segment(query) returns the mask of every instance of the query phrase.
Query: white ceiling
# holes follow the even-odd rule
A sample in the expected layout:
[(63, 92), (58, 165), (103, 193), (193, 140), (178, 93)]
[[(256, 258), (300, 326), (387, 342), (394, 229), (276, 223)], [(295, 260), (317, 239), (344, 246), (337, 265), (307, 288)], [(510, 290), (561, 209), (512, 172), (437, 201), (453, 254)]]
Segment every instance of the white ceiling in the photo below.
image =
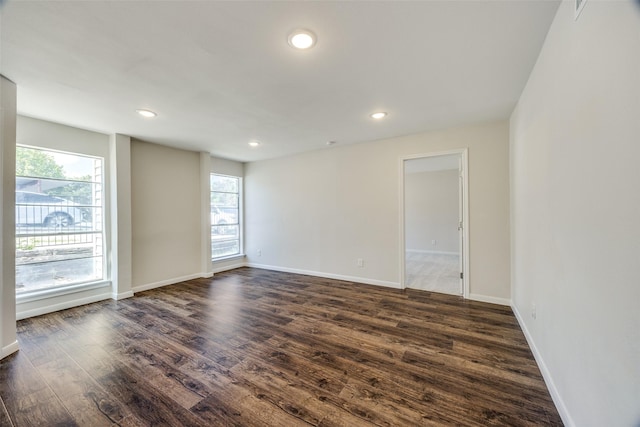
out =
[[(556, 10), (559, 1), (448, 1), (249, 2), (245, 1), (11, 1), (1, 3), (0, 73), (18, 84), (18, 111), (22, 114), (106, 133), (121, 133), (152, 142), (201, 151), (236, 160), (252, 161), (323, 148), (330, 139), (344, 145), (470, 123), (508, 118), (526, 82)], [(296, 28), (308, 28), (318, 35), (317, 45), (309, 51), (296, 51), (287, 44), (287, 35)], [(134, 111), (144, 107), (159, 113), (156, 119), (142, 119)], [(370, 119), (368, 114), (380, 110), (390, 113), (382, 122)], [(255, 138), (263, 144), (252, 150), (246, 143)]]

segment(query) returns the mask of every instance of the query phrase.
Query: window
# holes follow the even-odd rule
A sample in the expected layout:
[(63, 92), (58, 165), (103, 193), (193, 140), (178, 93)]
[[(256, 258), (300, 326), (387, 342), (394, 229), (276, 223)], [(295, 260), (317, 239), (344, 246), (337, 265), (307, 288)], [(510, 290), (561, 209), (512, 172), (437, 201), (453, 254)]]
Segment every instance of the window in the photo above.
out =
[(105, 276), (103, 217), (103, 159), (95, 157), (17, 146), (16, 158), (16, 295), (104, 280)]
[(211, 238), (212, 258), (213, 260), (240, 254), (242, 250), (241, 235), (242, 235), (241, 224), (241, 178), (214, 174), (210, 174), (211, 201)]

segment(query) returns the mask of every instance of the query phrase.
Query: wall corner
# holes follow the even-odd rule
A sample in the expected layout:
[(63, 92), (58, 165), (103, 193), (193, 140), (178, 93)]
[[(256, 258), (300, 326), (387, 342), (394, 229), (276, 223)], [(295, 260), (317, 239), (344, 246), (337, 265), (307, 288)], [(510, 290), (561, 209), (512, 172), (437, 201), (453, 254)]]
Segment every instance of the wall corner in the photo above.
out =
[(2, 229), (2, 238), (0, 248), (0, 270), (2, 275), (0, 285), (0, 359), (18, 350), (16, 326), (15, 253), (15, 195), (16, 111), (17, 89), (15, 84), (4, 77), (0, 75), (0, 174), (2, 178), (0, 185), (0, 198), (2, 205), (0, 212), (0, 222)]
[(111, 266), (110, 270), (112, 285), (112, 298), (116, 300), (132, 296), (132, 241), (131, 186), (131, 138), (125, 135), (114, 134), (109, 137), (109, 149), (110, 155), (109, 162), (109, 190), (110, 224), (108, 228), (110, 232), (111, 254), (110, 260)]
[(211, 233), (210, 190), (211, 155), (207, 152), (199, 152), (200, 177), (200, 219), (201, 217), (200, 226), (201, 230), (200, 235), (200, 258), (201, 270), (203, 277), (209, 277), (213, 276), (213, 268), (211, 260)]

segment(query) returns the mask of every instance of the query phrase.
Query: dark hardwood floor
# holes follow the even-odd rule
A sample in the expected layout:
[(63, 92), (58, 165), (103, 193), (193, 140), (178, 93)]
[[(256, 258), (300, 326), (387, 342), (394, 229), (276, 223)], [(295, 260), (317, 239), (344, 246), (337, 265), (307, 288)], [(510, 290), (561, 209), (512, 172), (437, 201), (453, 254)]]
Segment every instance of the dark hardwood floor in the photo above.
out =
[(329, 426), (510, 425), (563, 425), (511, 309), (423, 291), (398, 290), (243, 267), (208, 279), (199, 279), (136, 294), (133, 298), (117, 302), (105, 301), (18, 322), (20, 351), (0, 362), (0, 426), (287, 426), (308, 425)]

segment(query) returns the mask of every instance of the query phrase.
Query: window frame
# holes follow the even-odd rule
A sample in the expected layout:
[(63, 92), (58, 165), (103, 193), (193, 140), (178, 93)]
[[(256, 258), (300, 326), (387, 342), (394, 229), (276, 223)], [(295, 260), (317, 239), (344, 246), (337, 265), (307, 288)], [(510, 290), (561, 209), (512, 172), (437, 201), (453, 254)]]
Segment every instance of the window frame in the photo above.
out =
[[(102, 278), (84, 280), (51, 287), (41, 288), (18, 293), (16, 288), (16, 303), (19, 304), (66, 295), (93, 289), (110, 287), (111, 283), (109, 255), (110, 251), (110, 235), (107, 224), (109, 208), (108, 203), (108, 160), (104, 155), (89, 153), (81, 151), (74, 151), (52, 148), (46, 145), (16, 144), (16, 148), (21, 148), (88, 158), (100, 160), (101, 164), (101, 174), (100, 181), (87, 181), (87, 183), (100, 185), (101, 193), (100, 231), (102, 243), (101, 266)], [(50, 180), (59, 180), (71, 182), (85, 182), (72, 179), (64, 179), (24, 176), (28, 178)], [(19, 235), (16, 231), (16, 243)], [(57, 196), (48, 196), (54, 198), (60, 198)]]
[[(232, 175), (210, 172), (209, 175), (209, 207), (208, 214), (210, 219), (212, 211), (214, 207), (211, 201), (213, 193), (230, 194), (237, 195), (238, 201), (238, 209), (237, 224), (229, 224), (238, 226), (238, 238), (232, 241), (238, 241), (238, 252), (233, 254), (224, 255), (216, 257), (213, 254), (213, 249), (212, 247), (211, 260), (213, 263), (230, 259), (242, 257), (244, 256), (244, 217), (243, 194), (243, 177)], [(227, 178), (232, 178), (237, 180), (237, 193), (233, 192), (213, 191), (211, 184), (211, 177), (216, 176)], [(209, 220), (209, 236), (213, 236), (213, 227), (220, 226), (212, 224)], [(213, 245), (213, 239), (211, 239), (210, 244), (211, 248)]]

